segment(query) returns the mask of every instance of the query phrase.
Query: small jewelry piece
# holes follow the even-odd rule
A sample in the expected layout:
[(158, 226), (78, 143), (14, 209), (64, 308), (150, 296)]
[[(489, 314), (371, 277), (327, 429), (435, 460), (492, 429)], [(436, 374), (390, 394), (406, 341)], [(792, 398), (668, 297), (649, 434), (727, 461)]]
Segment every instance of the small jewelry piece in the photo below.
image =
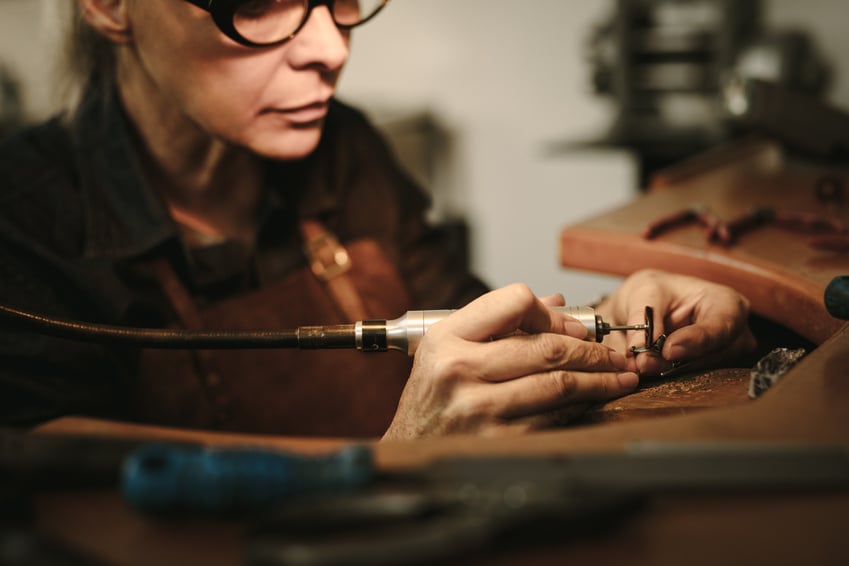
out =
[(666, 339), (667, 338), (665, 334), (661, 334), (656, 341), (649, 345), (645, 345), (640, 347), (636, 346), (631, 346), (631, 353), (638, 354), (648, 352), (654, 352), (659, 354), (661, 352)]

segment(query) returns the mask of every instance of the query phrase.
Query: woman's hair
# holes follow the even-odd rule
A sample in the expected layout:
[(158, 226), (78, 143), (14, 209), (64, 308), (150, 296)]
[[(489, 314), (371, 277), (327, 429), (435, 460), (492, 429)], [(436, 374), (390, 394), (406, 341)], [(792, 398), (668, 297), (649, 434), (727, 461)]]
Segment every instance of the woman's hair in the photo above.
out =
[(73, 0), (65, 31), (64, 50), (64, 61), (61, 70), (66, 102), (69, 109), (75, 109), (85, 92), (96, 90), (106, 93), (113, 87), (115, 74), (115, 53), (113, 44), (88, 24), (82, 16), (78, 2)]

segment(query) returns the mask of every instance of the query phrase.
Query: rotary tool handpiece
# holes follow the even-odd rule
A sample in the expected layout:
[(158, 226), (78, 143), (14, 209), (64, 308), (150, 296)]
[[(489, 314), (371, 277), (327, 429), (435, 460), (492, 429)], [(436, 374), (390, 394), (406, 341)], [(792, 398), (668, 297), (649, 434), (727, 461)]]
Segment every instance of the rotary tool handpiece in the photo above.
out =
[[(356, 348), (365, 351), (401, 350), (409, 355), (414, 355), (422, 339), (431, 326), (442, 320), (455, 311), (452, 310), (413, 310), (394, 320), (368, 320), (355, 323), (355, 340)], [(612, 331), (643, 330), (648, 329), (648, 324), (624, 326), (615, 326), (603, 321), (602, 317), (592, 307), (586, 306), (551, 307), (568, 315), (582, 323), (587, 329), (586, 340), (599, 342)]]

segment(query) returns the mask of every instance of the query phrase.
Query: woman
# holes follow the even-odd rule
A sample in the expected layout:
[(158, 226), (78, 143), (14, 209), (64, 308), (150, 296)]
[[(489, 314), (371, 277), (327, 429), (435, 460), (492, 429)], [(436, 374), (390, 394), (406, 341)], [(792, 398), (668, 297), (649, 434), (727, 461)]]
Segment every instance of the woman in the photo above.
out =
[(608, 321), (642, 321), (644, 305), (654, 305), (658, 330), (669, 334), (662, 356), (625, 357), (625, 337), (611, 342), (619, 351), (583, 340), (586, 330), (572, 319), (545, 307), (562, 303), (562, 297), (538, 299), (522, 284), (490, 292), (445, 251), (440, 235), (424, 222), (425, 198), (397, 168), (382, 141), (359, 113), (332, 98), (348, 54), (351, 28), (377, 15), (385, 1), (330, 1), (78, 0), (79, 18), (72, 51), (85, 79), (76, 112), (23, 133), (0, 150), (0, 178), (4, 179), (0, 220), (0, 260), (4, 302), (49, 314), (114, 324), (200, 328), (278, 328), (397, 316), (407, 309), (458, 307), (475, 300), (432, 328), (421, 344), (413, 366), (401, 355), (366, 356), (356, 352), (242, 351), (166, 351), (100, 347), (10, 331), (0, 335), (3, 421), (24, 426), (73, 412), (174, 425), (282, 433), (407, 438), (455, 432), (507, 433), (546, 426), (587, 401), (608, 399), (634, 390), (639, 372), (657, 372), (675, 361), (694, 359), (721, 350), (731, 353), (751, 347), (746, 301), (731, 290), (689, 278), (646, 272), (634, 276), (600, 308)]

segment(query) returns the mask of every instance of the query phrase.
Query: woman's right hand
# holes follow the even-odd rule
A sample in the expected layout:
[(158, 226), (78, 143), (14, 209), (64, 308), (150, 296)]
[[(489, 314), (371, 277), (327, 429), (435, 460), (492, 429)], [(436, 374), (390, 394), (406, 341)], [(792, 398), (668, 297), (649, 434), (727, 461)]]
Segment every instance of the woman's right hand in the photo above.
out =
[(626, 357), (601, 344), (585, 340), (587, 330), (577, 320), (547, 307), (562, 304), (562, 298), (538, 299), (526, 285), (515, 284), (484, 295), (430, 328), (418, 348), (412, 372), (400, 400), (394, 419), (384, 436), (384, 440), (417, 438), (460, 433), (491, 435), (517, 433), (547, 427), (564, 420), (564, 415), (581, 411), (588, 402), (608, 400), (632, 391), (638, 384), (637, 374), (625, 371)]

